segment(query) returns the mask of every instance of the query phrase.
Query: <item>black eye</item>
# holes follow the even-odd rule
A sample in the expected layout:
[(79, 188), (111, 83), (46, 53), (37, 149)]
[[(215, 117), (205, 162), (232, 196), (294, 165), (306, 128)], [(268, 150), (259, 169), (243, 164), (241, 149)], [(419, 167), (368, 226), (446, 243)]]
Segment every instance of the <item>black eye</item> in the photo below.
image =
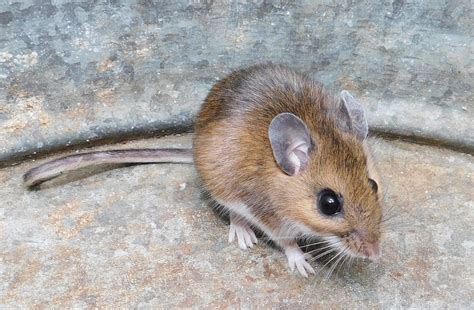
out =
[(368, 178), (370, 179), (368, 180), (370, 185), (372, 189), (375, 193), (378, 191), (378, 186), (376, 182), (372, 179)]
[(333, 191), (329, 189), (325, 189), (321, 191), (319, 195), (318, 206), (321, 212), (326, 215), (333, 215), (341, 211), (342, 207), (342, 199)]

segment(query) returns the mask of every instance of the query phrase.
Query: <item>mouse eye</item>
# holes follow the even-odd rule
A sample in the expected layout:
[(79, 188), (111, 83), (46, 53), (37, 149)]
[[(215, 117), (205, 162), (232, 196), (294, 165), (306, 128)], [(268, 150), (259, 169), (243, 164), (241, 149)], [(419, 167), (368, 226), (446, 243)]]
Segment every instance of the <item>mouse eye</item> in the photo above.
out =
[(378, 189), (378, 185), (377, 184), (374, 180), (369, 178), (368, 180), (371, 187), (374, 192), (377, 193)]
[(340, 197), (333, 191), (329, 189), (325, 189), (320, 192), (318, 202), (318, 207), (319, 209), (323, 214), (331, 216), (334, 215), (342, 210), (342, 197)]

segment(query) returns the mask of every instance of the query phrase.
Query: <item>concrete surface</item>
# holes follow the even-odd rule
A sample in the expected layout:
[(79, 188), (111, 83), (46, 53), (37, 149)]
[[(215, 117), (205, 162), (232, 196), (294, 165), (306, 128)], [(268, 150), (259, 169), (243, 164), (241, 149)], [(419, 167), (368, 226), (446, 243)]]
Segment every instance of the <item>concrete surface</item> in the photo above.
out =
[[(305, 308), (429, 308), (474, 309), (474, 207), (474, 162), (472, 156), (439, 148), (382, 140), (374, 147), (387, 188), (386, 205), (396, 217), (388, 225), (382, 246), (383, 258), (373, 263), (361, 261), (326, 280), (326, 269), (316, 263), (317, 275), (307, 280), (288, 272), (284, 255), (264, 242), (244, 253), (236, 245), (227, 243), (227, 224), (202, 201), (192, 165), (146, 165), (111, 170), (106, 167), (80, 170), (45, 185), (41, 191), (26, 191), (21, 184), (21, 174), (38, 162), (20, 162), (28, 155), (44, 154), (67, 146), (71, 149), (133, 136), (150, 136), (166, 130), (181, 131), (188, 127), (212, 83), (237, 67), (265, 61), (285, 63), (310, 74), (333, 90), (348, 89), (358, 97), (366, 108), (371, 130), (388, 136), (435, 142), (474, 154), (474, 53), (472, 0), (403, 1), (204, 1), (107, 1), (28, 0), (0, 2), (0, 168), (17, 161), (21, 164), (0, 170), (0, 308), (141, 308)], [(100, 148), (143, 146), (189, 146), (190, 136), (183, 136), (123, 143)]]
[(214, 80), (238, 67), (264, 61), (287, 63), (314, 76), (336, 90), (346, 88), (358, 96), (367, 108), (370, 127), (380, 131), (435, 140), (474, 151), (474, 108), (473, 104), (474, 66), (473, 13), (471, 0), (395, 1), (237, 1), (233, 0), (215, 1), (111, 1), (24, 0), (22, 1), (0, 1), (0, 161), (18, 159), (22, 155), (45, 151), (69, 144), (90, 143), (94, 140), (121, 134), (158, 132), (163, 129), (188, 126)]
[[(472, 309), (474, 305), (474, 234), (472, 228), (474, 221), (474, 162), (472, 156), (436, 148), (399, 142), (381, 141), (374, 147), (387, 192), (386, 205), (396, 216), (386, 228), (381, 260), (373, 263), (359, 261), (351, 270), (341, 271), (326, 281), (320, 265), (315, 265), (318, 274), (308, 279), (289, 273), (284, 255), (276, 249), (262, 243), (250, 251), (243, 252), (234, 244), (227, 244), (227, 225), (200, 200), (193, 167), (189, 165), (151, 165), (127, 167), (113, 170), (87, 169), (46, 184), (42, 191), (26, 191), (21, 185), (21, 174), (38, 162), (30, 162), (0, 170), (0, 240), (0, 304), (2, 308), (137, 308), (141, 309), (172, 308), (278, 308), (299, 309), (386, 308)], [(155, 140), (147, 140), (106, 147), (157, 146), (189, 146), (190, 136)]]

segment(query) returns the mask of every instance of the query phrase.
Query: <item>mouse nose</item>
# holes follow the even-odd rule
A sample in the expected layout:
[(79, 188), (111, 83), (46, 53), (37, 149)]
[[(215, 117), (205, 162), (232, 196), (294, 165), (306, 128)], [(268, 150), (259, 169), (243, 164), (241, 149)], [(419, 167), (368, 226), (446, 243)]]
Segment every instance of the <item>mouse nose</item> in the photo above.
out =
[(381, 253), (379, 240), (375, 237), (373, 236), (369, 236), (369, 235), (366, 230), (361, 229), (357, 229), (355, 232), (359, 237), (362, 244), (361, 251), (364, 256), (371, 260), (377, 260), (380, 256)]
[(379, 240), (372, 242), (367, 242), (365, 245), (364, 250), (364, 254), (371, 260), (376, 260), (380, 257), (380, 253), (381, 255)]

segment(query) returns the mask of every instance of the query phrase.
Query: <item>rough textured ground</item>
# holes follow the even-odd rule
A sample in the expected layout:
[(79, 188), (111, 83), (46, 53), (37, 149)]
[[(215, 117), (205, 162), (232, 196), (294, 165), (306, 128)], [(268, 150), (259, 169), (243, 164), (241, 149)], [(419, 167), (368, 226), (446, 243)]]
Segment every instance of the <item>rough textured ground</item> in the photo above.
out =
[[(318, 275), (305, 279), (288, 271), (283, 254), (276, 249), (261, 243), (254, 249), (244, 252), (234, 244), (227, 244), (227, 224), (213, 213), (200, 198), (192, 165), (152, 165), (128, 167), (112, 170), (97, 169), (81, 171), (47, 184), (39, 191), (27, 191), (21, 185), (21, 173), (38, 162), (27, 162), (18, 166), (0, 170), (0, 198), (0, 304), (4, 307), (38, 307), (181, 308), (225, 308), (276, 307), (300, 309), (318, 305), (322, 308), (433, 308), (472, 309), (474, 305), (474, 234), (472, 230), (474, 219), (474, 162), (471, 156), (430, 147), (397, 142), (380, 141), (375, 148), (387, 191), (386, 204), (396, 215), (386, 233), (382, 246), (383, 257), (377, 262), (359, 262), (350, 270), (342, 271), (328, 280), (324, 279), (326, 270), (315, 264)], [(122, 144), (114, 147), (147, 146), (189, 146), (190, 137), (184, 136)]]
[(23, 1), (0, 1), (0, 160), (43, 151), (60, 145), (82, 143), (127, 132), (155, 132), (164, 128), (189, 125), (203, 98), (214, 81), (237, 67), (268, 61), (286, 63), (311, 75), (338, 91), (343, 87), (356, 94), (367, 108), (370, 125), (378, 130), (435, 139), (474, 149), (473, 101), (474, 79), (474, 49), (472, 0), (392, 1), (229, 1), (123, 1), (21, 0)]
[[(333, 90), (349, 89), (365, 106), (371, 129), (387, 135), (434, 141), (474, 154), (474, 13), (471, 0), (394, 1), (204, 1), (123, 1), (16, 0), (0, 2), (0, 168), (23, 160), (25, 156), (43, 153), (69, 145), (89, 145), (111, 141), (115, 138), (160, 133), (165, 129), (182, 130), (188, 127), (212, 83), (237, 67), (268, 61), (288, 64), (320, 80)], [(376, 263), (362, 262), (324, 281), (326, 270), (316, 265), (319, 274), (307, 280), (288, 272), (284, 254), (263, 243), (246, 253), (227, 241), (227, 225), (201, 200), (192, 165), (147, 165), (108, 170), (101, 167), (79, 171), (45, 185), (42, 191), (26, 191), (21, 184), (21, 174), (37, 162), (24, 162), (0, 171), (0, 308), (84, 308), (88, 307), (131, 308), (252, 308), (256, 306), (295, 309), (318, 305), (322, 308), (433, 308), (474, 309), (474, 192), (474, 162), (472, 156), (442, 149), (399, 142), (382, 141), (374, 147), (387, 188), (386, 204), (396, 215), (386, 233), (382, 248), (384, 257)], [(189, 145), (189, 136), (122, 143), (113, 147)]]

